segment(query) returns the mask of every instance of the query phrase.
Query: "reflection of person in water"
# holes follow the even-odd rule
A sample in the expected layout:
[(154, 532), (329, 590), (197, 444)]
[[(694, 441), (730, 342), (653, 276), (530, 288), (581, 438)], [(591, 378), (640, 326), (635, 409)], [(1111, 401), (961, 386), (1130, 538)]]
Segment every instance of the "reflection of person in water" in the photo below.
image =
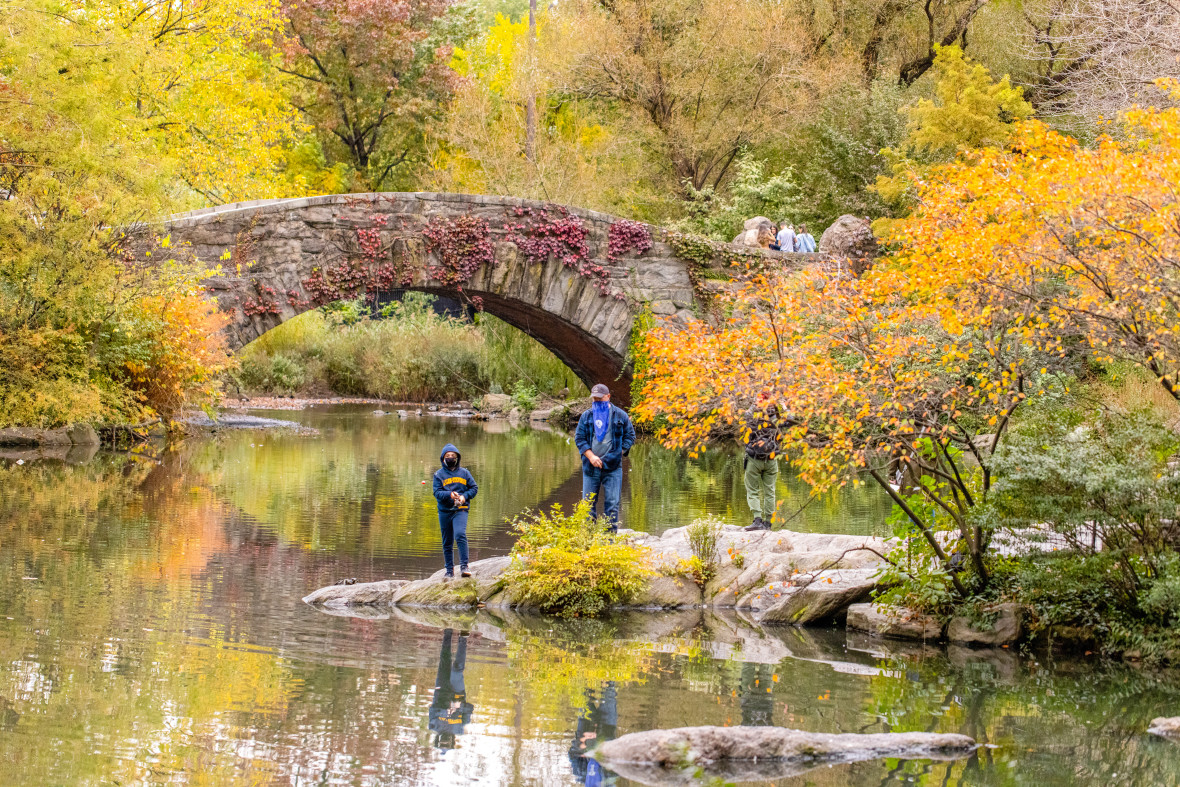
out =
[(773, 726), (773, 683), (770, 665), (747, 663), (742, 664), (741, 692), (740, 699), (743, 726)]
[(611, 783), (598, 762), (586, 756), (589, 750), (603, 741), (610, 740), (616, 736), (618, 719), (617, 708), (617, 690), (614, 682), (608, 681), (603, 685), (600, 701), (590, 689), (585, 690), (587, 705), (577, 722), (574, 738), (569, 751), (569, 756), (574, 775), (582, 783), (590, 787), (597, 787)]
[(440, 653), (435, 687), (429, 714), (429, 729), (437, 733), (434, 745), (443, 750), (455, 748), (456, 736), (464, 732), (464, 726), (471, 721), (473, 705), (467, 701), (464, 682), (464, 672), (467, 640), (467, 635), (461, 632), (457, 649), (453, 659), (451, 650), (453, 630), (449, 628), (444, 631)]

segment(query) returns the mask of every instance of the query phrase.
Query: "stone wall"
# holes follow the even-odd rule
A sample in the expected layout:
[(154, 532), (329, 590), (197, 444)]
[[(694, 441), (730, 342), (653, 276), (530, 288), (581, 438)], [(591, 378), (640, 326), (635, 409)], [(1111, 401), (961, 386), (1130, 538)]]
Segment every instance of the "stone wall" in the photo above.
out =
[[(207, 265), (220, 260), (224, 273), (208, 282), (222, 309), (232, 315), (229, 342), (237, 349), (284, 321), (325, 301), (316, 277), (332, 271), (347, 283), (352, 276), (382, 281), (396, 287), (455, 297), (478, 306), (540, 340), (587, 383), (607, 381), (625, 403), (630, 388), (625, 362), (634, 317), (646, 303), (660, 317), (686, 323), (703, 315), (700, 272), (678, 257), (661, 229), (649, 228), (652, 246), (638, 254), (633, 248), (610, 260), (608, 252), (609, 229), (620, 219), (604, 214), (514, 198), (432, 193), (378, 193), (236, 203), (172, 217), (164, 229), (175, 248), (187, 248)], [(433, 219), (474, 216), (486, 221), (496, 264), (481, 266), (459, 287), (436, 278), (440, 262), (424, 241), (423, 231)], [(575, 216), (586, 230), (587, 256), (575, 264), (603, 270), (602, 274), (580, 273), (552, 255), (543, 262), (530, 261), (513, 239), (523, 225), (537, 226), (543, 217)], [(755, 252), (789, 265), (801, 266), (815, 260), (816, 256)]]

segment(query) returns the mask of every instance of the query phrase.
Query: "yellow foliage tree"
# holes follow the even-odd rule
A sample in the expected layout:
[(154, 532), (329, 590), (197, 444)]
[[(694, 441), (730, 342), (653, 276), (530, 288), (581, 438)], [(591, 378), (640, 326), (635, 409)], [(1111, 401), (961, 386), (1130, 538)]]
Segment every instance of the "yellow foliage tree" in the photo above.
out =
[[(135, 268), (126, 262), (127, 231), (180, 209), (207, 203), (293, 194), (290, 146), (302, 130), (271, 65), (278, 6), (271, 0), (171, 2), (156, 0), (36, 0), (3, 6), (4, 25), (0, 32), (0, 347), (5, 357), (25, 360), (0, 370), (0, 422), (44, 425), (135, 415), (138, 397), (126, 384), (129, 360), (151, 370), (146, 358), (171, 351), (166, 342), (149, 351), (144, 344), (164, 337), (140, 318), (153, 310), (154, 299), (178, 297), (173, 309), (199, 296), (186, 285), (174, 286), (200, 272), (188, 269), (181, 276)], [(204, 383), (186, 373), (177, 377), (195, 384), (184, 393), (201, 398)], [(161, 247), (155, 260), (173, 253)]]

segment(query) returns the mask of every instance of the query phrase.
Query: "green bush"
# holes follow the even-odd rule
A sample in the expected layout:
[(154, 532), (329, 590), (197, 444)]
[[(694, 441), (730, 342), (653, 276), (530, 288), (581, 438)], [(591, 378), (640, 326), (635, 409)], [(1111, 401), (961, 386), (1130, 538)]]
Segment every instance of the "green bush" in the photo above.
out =
[(518, 539), (511, 552), (511, 566), (503, 577), (519, 603), (566, 617), (597, 616), (611, 606), (628, 602), (641, 590), (651, 573), (642, 563), (647, 550), (622, 541), (609, 534), (592, 518), (589, 504), (583, 500), (567, 515), (558, 504), (549, 512), (525, 513), (509, 522)]
[(307, 377), (305, 367), (295, 358), (281, 354), (271, 356), (255, 355), (243, 359), (237, 376), (241, 387), (251, 392), (289, 394), (295, 393), (303, 388)]
[(536, 387), (524, 380), (518, 380), (512, 391), (511, 397), (514, 405), (525, 412), (531, 412), (536, 406), (538, 393)]
[(478, 315), (476, 324), (443, 316), (433, 312), (434, 296), (411, 292), (382, 309), (379, 317), (371, 317), (364, 300), (339, 303), (298, 316), (267, 332), (240, 353), (242, 370), (237, 379), (244, 389), (265, 392), (294, 393), (296, 389), (327, 390), (346, 395), (369, 396), (405, 401), (450, 401), (473, 398), (489, 390), (515, 390), (532, 401), (525, 409), (532, 409), (539, 393), (555, 394), (564, 389), (585, 396), (585, 388), (563, 363), (531, 337), (488, 315)]

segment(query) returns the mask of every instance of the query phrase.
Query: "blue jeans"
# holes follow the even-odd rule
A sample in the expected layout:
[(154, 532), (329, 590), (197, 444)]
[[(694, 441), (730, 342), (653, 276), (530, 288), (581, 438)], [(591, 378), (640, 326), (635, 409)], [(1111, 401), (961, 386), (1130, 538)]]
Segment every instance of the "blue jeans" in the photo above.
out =
[(460, 566), (467, 567), (469, 560), (468, 542), (466, 532), (468, 516), (468, 510), (439, 510), (439, 517), (446, 573), (453, 573), (454, 568), (453, 547), (457, 545), (459, 554)]
[(609, 523), (609, 528), (613, 533), (618, 530), (622, 479), (622, 466), (608, 472), (594, 467), (583, 471), (583, 483), (582, 498), (591, 500), (591, 513), (595, 513), (599, 499), (602, 501), (604, 514)]

